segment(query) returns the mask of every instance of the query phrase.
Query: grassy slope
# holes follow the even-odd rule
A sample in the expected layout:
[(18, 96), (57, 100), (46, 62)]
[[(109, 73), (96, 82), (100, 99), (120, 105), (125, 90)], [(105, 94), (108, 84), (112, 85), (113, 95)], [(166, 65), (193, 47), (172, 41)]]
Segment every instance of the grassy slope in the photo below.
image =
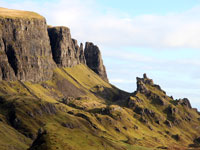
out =
[[(102, 149), (113, 150), (137, 150), (154, 149), (159, 146), (166, 146), (173, 149), (185, 149), (187, 145), (192, 143), (193, 138), (199, 134), (200, 130), (196, 128), (200, 123), (196, 119), (200, 116), (193, 110), (177, 106), (180, 112), (178, 118), (187, 112), (191, 114), (192, 122), (187, 122), (183, 121), (178, 127), (174, 126), (171, 128), (167, 127), (163, 122), (167, 116), (164, 112), (165, 107), (154, 105), (142, 94), (138, 92), (137, 96), (143, 101), (139, 106), (153, 110), (161, 118), (161, 125), (156, 124), (152, 118), (148, 118), (148, 124), (145, 124), (140, 121), (140, 116), (134, 112), (132, 108), (130, 108), (125, 105), (118, 105), (117, 101), (121, 100), (126, 97), (120, 97), (121, 94), (129, 97), (129, 94), (119, 90), (106, 82), (84, 65), (79, 65), (72, 68), (57, 68), (54, 72), (54, 76), (51, 80), (37, 84), (33, 84), (28, 82), (22, 83), (18, 81), (14, 82), (8, 82), (2, 81), (0, 84), (0, 95), (1, 99), (0, 104), (0, 131), (3, 132), (0, 136), (0, 149), (5, 150), (12, 146), (21, 150), (26, 149), (30, 146), (32, 139), (36, 138), (38, 129), (42, 127), (47, 133), (42, 135), (40, 140), (44, 143), (36, 144), (32, 149), (41, 149), (56, 150), (54, 149), (67, 150), (98, 150)], [(158, 95), (164, 95), (160, 91), (151, 87), (147, 88)], [(179, 134), (181, 137), (181, 141), (174, 140), (171, 135)], [(9, 115), (14, 112), (16, 117), (14, 119)], [(165, 101), (170, 105), (170, 99), (167, 97)], [(61, 100), (68, 99), (65, 105)], [(3, 133), (7, 137), (2, 139)], [(136, 97), (132, 96), (133, 102)], [(153, 129), (152, 131), (149, 126)]]
[(23, 11), (10, 9), (0, 7), (0, 18), (19, 18), (34, 19), (43, 19), (45, 18), (40, 15), (34, 12), (27, 11)]

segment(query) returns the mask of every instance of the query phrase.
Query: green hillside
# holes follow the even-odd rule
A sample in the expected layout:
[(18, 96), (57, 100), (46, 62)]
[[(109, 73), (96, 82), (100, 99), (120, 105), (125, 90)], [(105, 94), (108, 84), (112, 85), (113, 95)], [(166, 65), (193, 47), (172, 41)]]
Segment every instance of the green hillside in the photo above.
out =
[(122, 91), (110, 84), (104, 81), (90, 69), (84, 65), (78, 65), (71, 68), (55, 68), (52, 79), (44, 82), (38, 83), (15, 81), (0, 81), (0, 150), (24, 150), (29, 148), (31, 150), (121, 150), (134, 150), (175, 149), (180, 150), (187, 149), (191, 143), (190, 149), (195, 146), (193, 140), (200, 134), (200, 116), (196, 110), (191, 108), (182, 101), (174, 100), (166, 95), (164, 91), (151, 80), (146, 77), (137, 79), (137, 91), (133, 93), (129, 93)]

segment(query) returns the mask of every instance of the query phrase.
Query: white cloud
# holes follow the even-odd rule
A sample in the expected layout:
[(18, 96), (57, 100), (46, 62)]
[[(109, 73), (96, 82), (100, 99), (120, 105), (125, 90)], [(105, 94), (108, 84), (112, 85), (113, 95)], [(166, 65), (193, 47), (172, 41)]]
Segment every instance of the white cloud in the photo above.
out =
[[(127, 51), (125, 47), (139, 47), (151, 49), (151, 54), (153, 49), (162, 49), (171, 50), (172, 54), (176, 48), (189, 48), (193, 49), (200, 48), (200, 6), (195, 7), (185, 12), (175, 14), (171, 13), (164, 15), (148, 15), (132, 16), (125, 14), (113, 12), (111, 9), (104, 13), (94, 0), (71, 0), (45, 1), (33, 1), (29, 0), (9, 2), (5, 0), (0, 0), (0, 6), (3, 7), (35, 11), (46, 17), (48, 24), (62, 26), (67, 26), (71, 29), (72, 37), (76, 38), (79, 42), (91, 41), (98, 45), (102, 50), (105, 57), (110, 59), (106, 65), (109, 77), (111, 77), (110, 82), (115, 84), (124, 89), (132, 91), (135, 89), (135, 76), (145, 72), (152, 75), (154, 79), (160, 83), (171, 93), (177, 97), (183, 96), (188, 97), (194, 100), (194, 104), (198, 102), (199, 95), (194, 95), (200, 91), (191, 91), (195, 88), (199, 89), (199, 86), (195, 84), (195, 82), (200, 83), (200, 71), (197, 69), (200, 68), (199, 57), (194, 59), (185, 59), (178, 56), (178, 60), (170, 58), (171, 55), (167, 55), (166, 58), (151, 55)], [(113, 50), (106, 51), (105, 47), (111, 47)], [(176, 53), (176, 55), (182, 55), (180, 51), (180, 54)], [(183, 86), (183, 90), (179, 88)], [(187, 89), (192, 89), (187, 91), (186, 93)]]
[(77, 38), (78, 40), (83, 41), (88, 40), (93, 41), (98, 44), (106, 45), (121, 46), (139, 46), (157, 48), (200, 48), (200, 7), (196, 7), (192, 9), (182, 13), (176, 14), (169, 14), (161, 16), (157, 15), (144, 15), (133, 17), (127, 18), (127, 15), (119, 14), (107, 12), (103, 14), (95, 1), (96, 0), (85, 0), (84, 3), (80, 0), (61, 0), (57, 1), (48, 2), (26, 1), (22, 2), (14, 3), (16, 2), (9, 3), (5, 1), (0, 2), (1, 6), (6, 7), (20, 9), (24, 9), (36, 11), (47, 17), (49, 23), (55, 25), (64, 25), (70, 27), (72, 31), (73, 37)]

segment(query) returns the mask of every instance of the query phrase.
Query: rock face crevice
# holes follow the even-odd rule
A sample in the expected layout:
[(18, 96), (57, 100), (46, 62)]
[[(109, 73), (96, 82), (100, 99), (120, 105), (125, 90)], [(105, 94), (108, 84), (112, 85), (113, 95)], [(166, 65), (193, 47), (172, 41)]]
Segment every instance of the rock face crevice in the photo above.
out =
[(13, 45), (8, 45), (7, 49), (6, 47), (5, 50), (6, 54), (8, 59), (8, 61), (13, 70), (16, 76), (18, 72), (18, 65), (17, 61), (16, 54), (12, 46)]
[(104, 64), (103, 66), (103, 62), (100, 50), (99, 49), (97, 46), (90, 42), (86, 42), (85, 47), (85, 48), (84, 52), (87, 66), (100, 76), (103, 80), (108, 81), (106, 70)]

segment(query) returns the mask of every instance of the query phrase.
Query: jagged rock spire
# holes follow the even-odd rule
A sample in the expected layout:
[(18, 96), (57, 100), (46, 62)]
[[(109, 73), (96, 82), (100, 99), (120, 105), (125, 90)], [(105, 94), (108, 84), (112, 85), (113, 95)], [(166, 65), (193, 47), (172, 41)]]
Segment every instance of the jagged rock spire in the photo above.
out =
[(80, 48), (77, 43), (77, 40), (71, 38), (70, 29), (66, 27), (50, 27), (48, 28), (48, 32), (50, 39), (50, 43), (51, 45), (53, 58), (56, 63), (59, 67), (71, 67), (81, 63), (85, 64), (85, 60), (82, 46), (81, 48)]
[(100, 76), (103, 80), (108, 81), (106, 70), (104, 64), (103, 66), (103, 62), (100, 50), (99, 49), (97, 46), (90, 42), (86, 42), (85, 47), (85, 48), (84, 52), (87, 66)]

